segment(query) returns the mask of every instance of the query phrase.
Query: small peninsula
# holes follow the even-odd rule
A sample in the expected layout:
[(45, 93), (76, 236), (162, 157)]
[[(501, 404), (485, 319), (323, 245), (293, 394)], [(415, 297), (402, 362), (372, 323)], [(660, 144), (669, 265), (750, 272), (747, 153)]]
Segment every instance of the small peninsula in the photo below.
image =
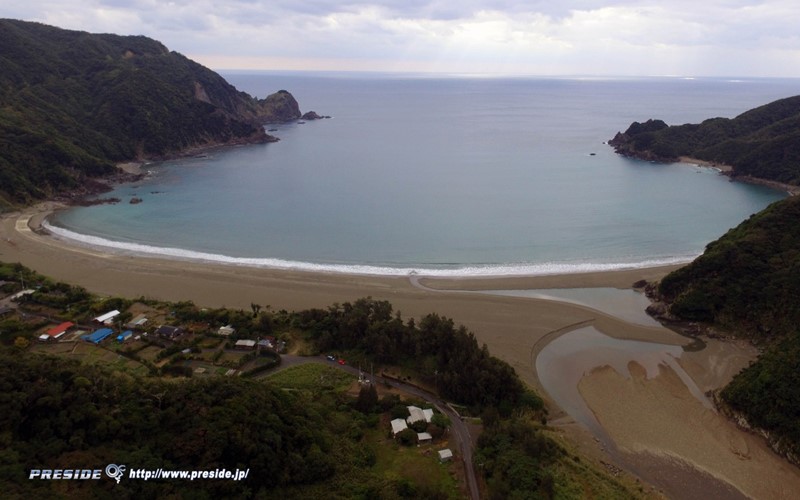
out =
[(151, 39), (141, 36), (123, 36), (66, 30), (38, 23), (0, 18), (0, 147), (0, 210), (70, 193), (91, 193), (104, 189), (98, 180), (111, 178), (120, 172), (114, 165), (121, 162), (162, 159), (200, 148), (278, 140), (264, 131), (264, 124), (295, 120), (302, 116), (297, 102), (289, 92), (281, 90), (263, 99), (256, 98), (237, 90), (216, 73)]
[(619, 132), (609, 143), (620, 154), (649, 161), (674, 162), (687, 157), (730, 167), (730, 171), (725, 173), (735, 179), (789, 188), (800, 186), (800, 95), (775, 101), (748, 111), (732, 119), (724, 118), (710, 118), (699, 124), (667, 125), (663, 120), (651, 119), (643, 123), (635, 122), (624, 132)]

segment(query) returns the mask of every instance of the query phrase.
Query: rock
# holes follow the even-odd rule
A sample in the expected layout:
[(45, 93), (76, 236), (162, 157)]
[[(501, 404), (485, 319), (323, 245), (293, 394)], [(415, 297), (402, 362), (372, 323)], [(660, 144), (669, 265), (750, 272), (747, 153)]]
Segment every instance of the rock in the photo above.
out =
[(132, 204), (138, 204), (142, 202), (143, 200), (142, 198), (136, 197), (132, 197), (129, 203)]
[(327, 119), (331, 117), (329, 116), (324, 116), (320, 115), (313, 111), (309, 111), (304, 114), (301, 117), (302, 120), (312, 120)]

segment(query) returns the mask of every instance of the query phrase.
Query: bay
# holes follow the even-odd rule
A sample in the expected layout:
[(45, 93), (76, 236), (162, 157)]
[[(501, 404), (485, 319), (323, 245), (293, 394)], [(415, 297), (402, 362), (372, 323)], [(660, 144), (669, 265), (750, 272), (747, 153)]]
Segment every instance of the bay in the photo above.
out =
[[(249, 72), (223, 74), (236, 88), (261, 96), (285, 88), (294, 94), (304, 111), (313, 110), (332, 119), (275, 125), (279, 143), (219, 149), (200, 157), (148, 165), (149, 175), (143, 182), (119, 187), (107, 196), (121, 197), (123, 203), (75, 208), (58, 213), (49, 223), (52, 231), (64, 237), (127, 252), (140, 252), (271, 267), (382, 274), (424, 273), (433, 275), (536, 274), (613, 269), (688, 261), (700, 253), (706, 244), (785, 194), (762, 187), (731, 182), (708, 168), (650, 163), (618, 157), (605, 142), (633, 122), (657, 117), (675, 125), (718, 116), (732, 117), (755, 106), (797, 93), (796, 80), (511, 78), (435, 77), (420, 75)], [(126, 203), (134, 195), (143, 203)]]

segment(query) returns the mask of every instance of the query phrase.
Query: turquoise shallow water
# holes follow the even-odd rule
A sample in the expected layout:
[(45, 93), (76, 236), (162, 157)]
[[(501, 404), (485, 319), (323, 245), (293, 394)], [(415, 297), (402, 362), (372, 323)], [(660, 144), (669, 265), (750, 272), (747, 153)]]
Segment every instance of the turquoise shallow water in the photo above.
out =
[[(303, 109), (334, 116), (331, 120), (276, 125), (279, 143), (216, 150), (201, 158), (147, 165), (151, 173), (144, 181), (111, 192), (124, 203), (75, 208), (57, 214), (51, 222), (53, 230), (63, 236), (125, 252), (142, 252), (261, 266), (389, 274), (416, 272), (435, 275), (532, 274), (609, 269), (685, 261), (701, 253), (706, 244), (784, 194), (760, 187), (732, 183), (708, 168), (646, 163), (619, 157), (604, 142), (634, 121), (660, 117), (670, 123), (696, 122), (712, 116), (733, 116), (755, 106), (795, 93), (796, 80), (743, 81), (655, 79), (625, 80), (431, 78), (415, 76), (308, 74), (242, 74), (224, 75), (238, 88), (261, 96), (285, 87), (296, 96)], [(133, 195), (144, 199), (139, 205), (126, 203)]]

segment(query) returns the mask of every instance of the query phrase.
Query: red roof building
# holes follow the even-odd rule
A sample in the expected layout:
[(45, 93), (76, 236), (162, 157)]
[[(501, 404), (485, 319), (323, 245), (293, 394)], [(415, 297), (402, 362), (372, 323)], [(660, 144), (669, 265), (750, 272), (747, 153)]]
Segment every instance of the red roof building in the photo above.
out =
[(76, 325), (72, 322), (65, 322), (50, 329), (44, 333), (53, 339), (57, 339), (64, 335), (67, 331), (67, 330)]

